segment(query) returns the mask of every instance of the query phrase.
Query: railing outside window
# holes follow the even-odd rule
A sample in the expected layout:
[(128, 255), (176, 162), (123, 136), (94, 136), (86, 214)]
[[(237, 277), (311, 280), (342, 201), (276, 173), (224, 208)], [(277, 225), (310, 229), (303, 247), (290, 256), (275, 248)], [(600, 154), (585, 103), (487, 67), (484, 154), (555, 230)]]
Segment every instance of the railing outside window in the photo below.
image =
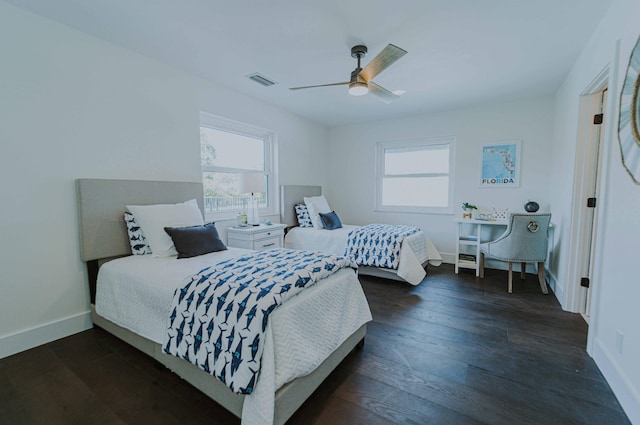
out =
[[(209, 213), (216, 212), (245, 211), (249, 208), (250, 197), (205, 197), (204, 200), (205, 212)], [(267, 206), (266, 200), (262, 197), (257, 198), (258, 208), (264, 208)]]

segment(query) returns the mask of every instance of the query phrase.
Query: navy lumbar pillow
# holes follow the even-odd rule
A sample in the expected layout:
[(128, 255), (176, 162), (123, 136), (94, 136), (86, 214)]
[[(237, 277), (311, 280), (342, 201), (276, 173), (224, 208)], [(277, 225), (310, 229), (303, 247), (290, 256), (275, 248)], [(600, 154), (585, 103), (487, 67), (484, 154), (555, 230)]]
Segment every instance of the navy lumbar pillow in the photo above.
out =
[(189, 258), (213, 252), (222, 251), (228, 249), (220, 239), (214, 222), (203, 225), (185, 227), (165, 227), (164, 230), (171, 238), (178, 253), (178, 259), (183, 258)]
[(337, 214), (333, 211), (329, 213), (319, 213), (324, 229), (331, 230), (342, 228), (342, 224)]

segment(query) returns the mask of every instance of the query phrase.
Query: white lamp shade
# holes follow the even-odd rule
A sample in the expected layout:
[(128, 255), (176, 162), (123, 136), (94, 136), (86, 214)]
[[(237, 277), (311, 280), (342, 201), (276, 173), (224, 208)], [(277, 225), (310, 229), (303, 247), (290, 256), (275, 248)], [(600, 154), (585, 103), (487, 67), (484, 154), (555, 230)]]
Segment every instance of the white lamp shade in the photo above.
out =
[(239, 181), (239, 193), (261, 193), (266, 191), (266, 181), (264, 173), (241, 173)]

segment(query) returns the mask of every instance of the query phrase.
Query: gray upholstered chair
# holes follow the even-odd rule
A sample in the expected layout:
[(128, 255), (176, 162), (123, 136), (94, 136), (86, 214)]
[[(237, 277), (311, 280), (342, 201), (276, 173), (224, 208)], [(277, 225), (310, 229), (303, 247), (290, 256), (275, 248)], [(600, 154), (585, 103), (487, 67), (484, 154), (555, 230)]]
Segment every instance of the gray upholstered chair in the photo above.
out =
[(539, 281), (541, 289), (544, 294), (548, 293), (544, 272), (544, 264), (547, 258), (548, 244), (548, 231), (551, 215), (550, 213), (512, 213), (509, 217), (508, 226), (504, 234), (497, 239), (480, 245), (480, 277), (484, 278), (484, 268), (485, 256), (509, 262), (508, 287), (508, 292), (512, 294), (512, 263), (517, 262), (521, 263), (521, 276), (523, 280), (525, 276), (526, 262), (532, 262), (537, 263)]

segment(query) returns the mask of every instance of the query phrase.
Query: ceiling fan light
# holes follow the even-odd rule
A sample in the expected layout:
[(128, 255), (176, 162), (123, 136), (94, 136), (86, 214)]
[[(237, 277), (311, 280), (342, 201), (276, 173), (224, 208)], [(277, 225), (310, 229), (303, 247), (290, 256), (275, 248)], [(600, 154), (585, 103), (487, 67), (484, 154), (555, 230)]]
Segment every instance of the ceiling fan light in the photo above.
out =
[(366, 83), (362, 82), (353, 82), (349, 84), (349, 94), (355, 96), (360, 96), (365, 95), (369, 92), (368, 87)]

